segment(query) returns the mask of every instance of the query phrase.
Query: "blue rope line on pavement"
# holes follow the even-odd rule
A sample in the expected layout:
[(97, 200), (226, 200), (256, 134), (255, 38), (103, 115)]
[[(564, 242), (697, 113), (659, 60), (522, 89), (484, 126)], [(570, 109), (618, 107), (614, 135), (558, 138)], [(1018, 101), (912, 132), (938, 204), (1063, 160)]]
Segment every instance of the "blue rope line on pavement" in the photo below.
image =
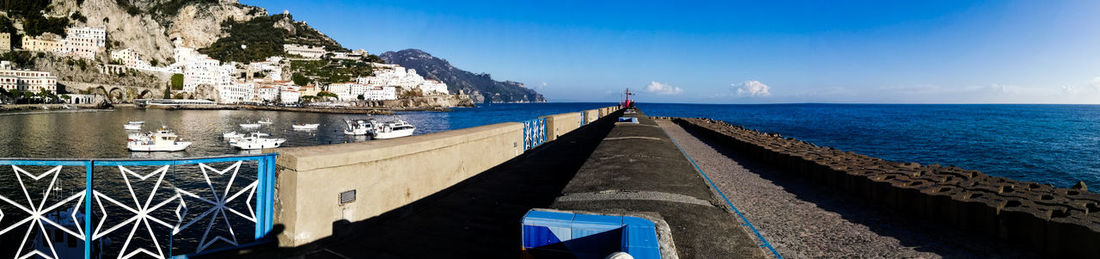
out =
[(678, 143), (678, 142), (669, 135), (669, 138), (681, 152), (691, 163), (694, 167), (705, 179), (708, 183), (722, 198), (730, 207), (745, 223), (744, 225), (748, 226), (762, 243), (764, 247), (768, 248), (777, 258), (781, 259), (783, 258), (776, 250), (758, 231), (744, 215), (739, 210), (724, 194), (714, 183), (709, 177), (696, 163), (691, 157)]

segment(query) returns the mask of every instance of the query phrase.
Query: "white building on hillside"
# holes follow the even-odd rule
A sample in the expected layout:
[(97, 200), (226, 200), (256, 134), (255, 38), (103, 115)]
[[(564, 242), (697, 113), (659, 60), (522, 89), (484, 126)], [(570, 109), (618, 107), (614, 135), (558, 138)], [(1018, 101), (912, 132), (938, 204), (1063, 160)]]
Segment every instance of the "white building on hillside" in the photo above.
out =
[(231, 65), (220, 65), (220, 62), (211, 58), (191, 62), (183, 67), (184, 83), (182, 91), (187, 92), (193, 92), (199, 86), (205, 84), (217, 88), (231, 84), (235, 68)]
[(113, 61), (125, 66), (130, 67), (136, 67), (140, 65), (140, 64), (145, 62), (141, 60), (141, 56), (135, 51), (131, 49), (127, 48), (122, 50), (116, 50), (111, 52), (110, 57), (111, 61)]
[(66, 29), (67, 36), (62, 41), (61, 47), (56, 50), (59, 54), (72, 56), (85, 59), (94, 59), (96, 54), (104, 50), (106, 43), (106, 34), (105, 29), (101, 28), (85, 27), (74, 27)]
[(308, 45), (288, 44), (283, 45), (285, 53), (292, 55), (296, 55), (311, 59), (319, 59), (327, 53), (324, 46), (312, 46)]
[(426, 79), (419, 88), (426, 94), (432, 93), (441, 94), (448, 94), (449, 92), (446, 84), (438, 80), (430, 79)]
[(106, 47), (106, 33), (105, 28), (85, 27), (72, 27), (66, 29), (67, 37), (70, 38), (78, 38), (87, 39), (91, 42), (97, 47)]
[(282, 104), (294, 104), (299, 102), (301, 95), (298, 86), (291, 84), (285, 84), (280, 87), (280, 100)]
[(339, 101), (350, 101), (359, 100), (361, 96), (363, 100), (393, 100), (397, 99), (397, 92), (395, 87), (389, 86), (374, 86), (350, 82), (345, 82), (343, 83), (335, 83), (328, 86), (327, 91), (336, 94)]
[(183, 92), (192, 92), (199, 86), (205, 84), (212, 86), (216, 89), (230, 85), (236, 70), (235, 66), (228, 64), (223, 64), (219, 61), (211, 58), (192, 49), (186, 48), (178, 48), (175, 50), (174, 57), (178, 62), (168, 68), (176, 67), (181, 68), (184, 79)]
[(276, 81), (283, 81), (282, 74), (283, 72), (281, 62), (283, 58), (278, 56), (273, 56), (268, 58), (264, 61), (249, 63), (249, 68), (251, 71), (263, 73), (266, 77), (268, 79)]
[(266, 102), (275, 102), (279, 98), (280, 90), (279, 86), (265, 85), (261, 85), (256, 88), (256, 97), (259, 101)]
[(373, 64), (375, 68), (374, 76), (356, 78), (356, 83), (366, 85), (373, 88), (388, 86), (393, 87), (399, 87), (407, 91), (418, 89), (425, 94), (448, 94), (448, 92), (446, 84), (437, 80), (425, 79), (417, 73), (415, 69), (407, 69), (398, 65), (393, 65)]
[(327, 85), (326, 91), (338, 95), (337, 99), (343, 101), (349, 101), (357, 99), (357, 95), (353, 96), (352, 93), (352, 88), (354, 88), (356, 84), (353, 82), (345, 82), (341, 83), (335, 83)]
[(30, 92), (38, 92), (45, 90), (52, 93), (56, 93), (56, 88), (57, 78), (49, 72), (22, 70), (13, 69), (11, 65), (8, 61), (0, 61), (0, 87), (7, 91), (16, 90)]
[(366, 100), (397, 100), (396, 87), (384, 86), (386, 87), (373, 87), (365, 90), (363, 94)]
[(254, 94), (254, 84), (251, 82), (235, 81), (230, 84), (221, 86), (217, 88), (219, 97), (219, 102), (228, 104), (246, 102), (252, 99)]

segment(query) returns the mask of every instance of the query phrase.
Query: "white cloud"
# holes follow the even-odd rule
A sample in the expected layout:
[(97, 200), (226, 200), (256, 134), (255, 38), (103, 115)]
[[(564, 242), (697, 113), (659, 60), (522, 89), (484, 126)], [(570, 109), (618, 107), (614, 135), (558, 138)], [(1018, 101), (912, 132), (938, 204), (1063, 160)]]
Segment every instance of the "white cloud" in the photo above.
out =
[(767, 96), (771, 95), (769, 86), (761, 82), (754, 80), (750, 80), (737, 84), (731, 84), (731, 87), (736, 87), (736, 92), (738, 96), (743, 96), (758, 97)]
[(664, 83), (652, 81), (646, 88), (647, 91), (658, 94), (665, 95), (674, 95), (679, 94), (683, 91), (681, 88)]
[(1090, 82), (1090, 86), (1098, 90), (1100, 90), (1100, 77), (1096, 77)]

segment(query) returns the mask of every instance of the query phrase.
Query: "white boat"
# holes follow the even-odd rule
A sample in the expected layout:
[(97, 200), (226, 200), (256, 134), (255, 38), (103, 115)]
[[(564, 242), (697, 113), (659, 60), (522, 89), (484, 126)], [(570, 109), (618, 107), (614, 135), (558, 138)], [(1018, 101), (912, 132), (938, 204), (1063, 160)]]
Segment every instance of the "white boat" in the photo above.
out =
[(143, 125), (141, 124), (126, 124), (123, 126), (125, 130), (141, 130)]
[(234, 139), (242, 138), (246, 135), (245, 134), (236, 132), (237, 131), (231, 131), (233, 132), (223, 133), (223, 139), (227, 140)]
[(262, 125), (258, 123), (242, 123), (244, 124), (239, 124), (241, 128), (248, 129), (258, 128)]
[(128, 133), (128, 137), (127, 141), (145, 141), (149, 140), (149, 136), (151, 133), (134, 132), (129, 134)]
[(262, 124), (272, 124), (273, 122), (269, 119), (265, 119), (263, 120), (257, 121), (257, 123)]
[(287, 140), (283, 138), (266, 138), (263, 136), (268, 136), (267, 134), (259, 133), (251, 133), (250, 135), (239, 139), (235, 141), (230, 143), (230, 145), (239, 149), (245, 150), (249, 150), (269, 148), (277, 148)]
[(157, 131), (147, 134), (145, 138), (139, 138), (133, 141), (128, 141), (127, 146), (130, 151), (141, 152), (156, 152), (160, 151), (165, 152), (182, 151), (192, 144), (191, 142), (178, 141), (178, 136), (174, 133), (166, 129), (161, 129)]
[(386, 122), (377, 125), (373, 133), (375, 139), (389, 139), (408, 136), (412, 135), (415, 130), (415, 126), (403, 120), (398, 119), (398, 120)]
[(343, 132), (347, 135), (367, 135), (372, 134), (374, 120), (357, 120), (353, 122), (345, 119), (345, 122), (348, 128)]
[(316, 129), (318, 128), (320, 124), (296, 124), (292, 125), (292, 128), (296, 130), (311, 130)]
[(145, 122), (143, 121), (129, 121), (128, 124), (142, 124)]

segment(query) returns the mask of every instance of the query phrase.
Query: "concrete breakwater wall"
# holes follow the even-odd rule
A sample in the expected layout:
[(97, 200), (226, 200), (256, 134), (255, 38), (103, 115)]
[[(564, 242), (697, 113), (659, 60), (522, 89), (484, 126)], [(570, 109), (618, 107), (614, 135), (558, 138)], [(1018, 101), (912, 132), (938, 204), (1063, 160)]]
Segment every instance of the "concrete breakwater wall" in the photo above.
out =
[(754, 160), (769, 164), (796, 178), (935, 223), (952, 226), (961, 230), (1030, 249), (1043, 254), (1060, 257), (1100, 257), (1100, 196), (1083, 189), (1056, 188), (1051, 185), (990, 176), (977, 171), (936, 165), (894, 162), (826, 147), (820, 147), (807, 142), (752, 130), (709, 119), (670, 118), (676, 123), (694, 133), (710, 137), (717, 144), (730, 147)]
[(356, 143), (273, 149), (267, 152), (279, 152), (277, 163), (274, 222), (285, 227), (278, 235), (279, 245), (285, 247), (300, 246), (332, 235), (334, 222), (345, 220), (351, 222), (361, 221), (407, 205), (460, 182), (524, 153), (525, 138), (532, 138), (532, 132), (545, 132), (548, 141), (583, 126), (580, 113), (611, 114), (617, 107), (609, 107), (586, 111), (545, 116), (545, 129), (525, 129), (524, 123), (503, 123), (388, 140), (378, 140)]

